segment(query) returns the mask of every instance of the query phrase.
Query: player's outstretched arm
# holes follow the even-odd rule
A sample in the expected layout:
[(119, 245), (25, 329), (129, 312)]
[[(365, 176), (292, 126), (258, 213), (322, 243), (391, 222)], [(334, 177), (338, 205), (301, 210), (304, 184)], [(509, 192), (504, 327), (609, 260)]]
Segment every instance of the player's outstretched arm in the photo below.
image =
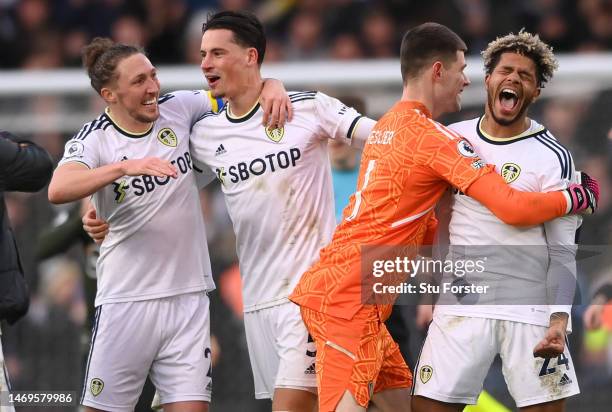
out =
[(533, 192), (524, 192), (516, 190), (507, 185), (501, 176), (496, 173), (488, 173), (474, 181), (467, 190), (467, 194), (486, 206), (494, 214), (505, 223), (516, 226), (527, 226), (539, 224), (569, 214), (591, 214), (596, 209), (599, 196), (599, 190), (597, 182), (589, 177), (588, 184), (583, 183), (570, 185), (568, 189), (561, 191), (545, 193)]
[(283, 127), (286, 121), (290, 121), (293, 115), (293, 111), (289, 96), (282, 82), (275, 79), (265, 79), (262, 91), (259, 99), (263, 110), (263, 125), (273, 128), (278, 128)]
[(131, 176), (148, 175), (162, 177), (166, 176), (177, 177), (176, 167), (166, 160), (153, 157), (127, 160), (91, 169), (79, 162), (72, 162), (61, 165), (55, 170), (49, 186), (48, 197), (51, 203), (60, 204), (78, 200), (90, 195), (119, 178), (126, 175)]

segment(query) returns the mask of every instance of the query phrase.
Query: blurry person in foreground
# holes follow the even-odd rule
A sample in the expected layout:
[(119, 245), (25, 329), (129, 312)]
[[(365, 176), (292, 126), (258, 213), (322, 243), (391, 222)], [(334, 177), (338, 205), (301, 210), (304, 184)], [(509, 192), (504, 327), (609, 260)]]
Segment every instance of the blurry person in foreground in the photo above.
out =
[[(42, 189), (50, 180), (53, 167), (52, 160), (46, 151), (32, 143), (18, 138), (3, 130), (0, 134), (0, 214), (1, 218), (0, 241), (0, 320), (6, 320), (9, 324), (13, 324), (27, 313), (29, 305), (29, 297), (18, 252), (13, 234), (8, 219), (4, 198), (4, 192), (16, 191), (25, 192), (35, 192)], [(1, 345), (0, 346), (0, 391), (5, 392), (11, 389), (5, 368)], [(2, 411), (14, 412), (13, 405), (2, 406)]]

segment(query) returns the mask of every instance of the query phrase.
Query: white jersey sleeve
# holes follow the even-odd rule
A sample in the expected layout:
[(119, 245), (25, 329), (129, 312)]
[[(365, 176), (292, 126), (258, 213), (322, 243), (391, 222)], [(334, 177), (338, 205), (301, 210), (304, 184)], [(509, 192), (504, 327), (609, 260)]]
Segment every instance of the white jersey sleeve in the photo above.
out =
[(552, 152), (557, 161), (553, 161), (547, 162), (541, 165), (538, 180), (540, 183), (540, 191), (545, 192), (561, 190), (566, 189), (570, 183), (576, 181), (576, 173), (571, 153), (556, 140), (549, 131), (546, 131), (535, 138), (544, 146)]
[(180, 90), (164, 95), (160, 97), (159, 102), (162, 103), (171, 98), (176, 98), (176, 104), (169, 107), (177, 117), (186, 117), (187, 124), (193, 126), (198, 119), (206, 113), (211, 111), (217, 113), (223, 106), (223, 101), (219, 98), (213, 97), (210, 91), (200, 90)]
[(65, 148), (63, 156), (58, 165), (59, 166), (67, 163), (74, 162), (82, 163), (89, 168), (93, 169), (103, 165), (100, 162), (101, 157), (100, 152), (100, 139), (85, 139), (93, 132), (99, 130), (104, 130), (112, 124), (105, 113), (93, 121), (86, 124), (65, 144)]
[(205, 165), (201, 163), (194, 159), (193, 160), (196, 183), (199, 190), (205, 187), (217, 178), (213, 171)]
[(314, 105), (318, 122), (319, 131), (320, 135), (339, 140), (348, 145), (363, 148), (366, 140), (369, 134), (376, 122), (362, 115), (353, 108), (347, 106), (337, 99), (320, 92), (317, 92)]

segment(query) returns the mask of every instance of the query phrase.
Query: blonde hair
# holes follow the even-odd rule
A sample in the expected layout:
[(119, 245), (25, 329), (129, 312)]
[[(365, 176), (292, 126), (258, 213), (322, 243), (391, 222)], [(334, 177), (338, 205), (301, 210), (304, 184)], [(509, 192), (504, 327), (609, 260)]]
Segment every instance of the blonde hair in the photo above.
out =
[(485, 73), (490, 75), (497, 65), (503, 52), (514, 52), (529, 58), (535, 62), (538, 87), (542, 88), (552, 77), (554, 72), (558, 67), (558, 62), (554, 56), (552, 47), (541, 40), (538, 35), (527, 32), (522, 29), (518, 34), (511, 33), (502, 37), (500, 37), (489, 43), (486, 49), (481, 52), (484, 62)]

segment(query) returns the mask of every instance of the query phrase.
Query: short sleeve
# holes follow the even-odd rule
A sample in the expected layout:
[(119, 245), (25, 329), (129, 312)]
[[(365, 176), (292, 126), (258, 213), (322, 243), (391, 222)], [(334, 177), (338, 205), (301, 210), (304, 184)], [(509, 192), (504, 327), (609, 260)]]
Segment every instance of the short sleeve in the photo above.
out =
[(171, 105), (173, 104), (172, 100), (174, 99), (180, 103), (180, 109), (186, 116), (191, 127), (207, 112), (217, 112), (223, 108), (224, 103), (221, 98), (215, 98), (210, 91), (200, 90), (182, 90), (166, 94), (159, 99), (160, 104), (167, 102)]
[(539, 174), (538, 179), (540, 183), (540, 191), (547, 192), (566, 189), (570, 183), (577, 183), (578, 180), (572, 156), (570, 152), (563, 146), (547, 131), (536, 138), (541, 144), (545, 155), (541, 157), (539, 164), (541, 168)]
[(433, 126), (432, 137), (422, 140), (422, 144), (417, 152), (419, 156), (418, 162), (427, 166), (437, 175), (458, 189), (465, 193), (471, 184), (480, 177), (494, 171), (494, 166), (486, 164), (479, 156), (469, 141), (455, 132), (428, 118), (426, 120)]
[[(337, 99), (317, 91), (315, 98), (315, 112), (320, 134), (327, 137), (343, 141), (347, 145), (353, 144), (353, 140), (356, 136), (356, 132), (361, 129), (360, 123), (369, 124), (368, 134), (375, 122), (370, 119), (365, 118), (353, 108), (347, 106)], [(366, 134), (361, 140), (365, 142)]]
[[(65, 148), (63, 156), (57, 166), (72, 162), (79, 162), (91, 169), (96, 168), (100, 166), (100, 149), (98, 145), (97, 133), (83, 134), (79, 132), (65, 144)], [(88, 128), (86, 124), (82, 130)]]
[(205, 165), (201, 163), (194, 159), (193, 158), (194, 171), (196, 182), (198, 189), (201, 189), (205, 187), (217, 178), (217, 177), (213, 171)]

